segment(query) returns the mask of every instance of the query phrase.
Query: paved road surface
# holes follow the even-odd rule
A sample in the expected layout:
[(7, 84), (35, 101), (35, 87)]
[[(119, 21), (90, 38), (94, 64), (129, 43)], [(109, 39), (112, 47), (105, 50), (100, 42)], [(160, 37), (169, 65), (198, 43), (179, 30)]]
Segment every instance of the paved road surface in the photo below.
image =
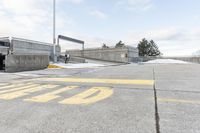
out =
[(114, 66), (88, 69), (56, 69), (31, 72), (7, 74), (9, 73), (0, 73), (0, 133), (89, 133), (176, 133), (200, 133), (200, 65), (191, 64), (181, 65), (141, 65), (131, 64), (129, 65)]

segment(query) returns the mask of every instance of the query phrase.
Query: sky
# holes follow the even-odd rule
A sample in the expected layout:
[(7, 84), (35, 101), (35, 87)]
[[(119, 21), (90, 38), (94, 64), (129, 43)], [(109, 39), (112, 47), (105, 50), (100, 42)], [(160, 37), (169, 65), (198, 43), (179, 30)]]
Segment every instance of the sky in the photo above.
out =
[[(159, 47), (162, 53), (166, 56), (187, 56), (192, 54), (200, 49), (200, 7), (199, 9), (200, 1), (198, 0), (56, 0), (57, 15), (56, 18), (56, 35), (63, 35), (84, 40), (87, 48), (97, 47), (101, 47), (103, 43), (107, 44), (109, 46), (114, 46), (121, 39), (125, 44), (136, 47), (139, 41), (145, 38), (149, 40), (153, 39)], [(52, 42), (52, 24), (53, 0), (0, 0), (0, 37), (4, 37), (9, 36), (47, 42)], [(69, 42), (61, 41), (62, 51), (73, 48), (81, 48), (80, 46)]]

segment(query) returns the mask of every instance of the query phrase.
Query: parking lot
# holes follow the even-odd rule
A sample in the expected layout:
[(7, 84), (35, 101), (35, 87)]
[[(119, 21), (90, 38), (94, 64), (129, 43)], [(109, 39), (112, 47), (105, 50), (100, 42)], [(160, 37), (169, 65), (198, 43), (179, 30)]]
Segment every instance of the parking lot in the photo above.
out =
[(196, 64), (159, 64), (127, 64), (129, 65), (110, 66), (104, 67), (77, 69), (49, 69), (31, 72), (13, 73), (0, 73), (0, 132), (13, 133), (65, 133), (69, 132), (86, 133), (111, 133), (109, 132), (118, 133), (172, 133), (196, 133), (200, 132), (200, 81), (200, 66)]

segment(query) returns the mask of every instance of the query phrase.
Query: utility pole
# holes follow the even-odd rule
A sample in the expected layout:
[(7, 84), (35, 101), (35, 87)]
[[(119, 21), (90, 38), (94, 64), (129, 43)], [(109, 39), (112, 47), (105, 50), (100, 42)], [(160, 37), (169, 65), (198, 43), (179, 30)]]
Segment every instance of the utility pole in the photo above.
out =
[(53, 58), (54, 62), (57, 62), (56, 51), (56, 0), (53, 0)]

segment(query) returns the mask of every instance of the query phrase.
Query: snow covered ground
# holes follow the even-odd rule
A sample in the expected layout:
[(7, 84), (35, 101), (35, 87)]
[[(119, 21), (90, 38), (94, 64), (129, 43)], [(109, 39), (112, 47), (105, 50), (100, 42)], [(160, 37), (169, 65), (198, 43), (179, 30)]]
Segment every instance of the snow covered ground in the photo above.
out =
[(102, 64), (88, 63), (82, 63), (74, 64), (68, 63), (70, 64), (58, 63), (54, 63), (56, 64), (52, 64), (62, 68), (90, 68), (97, 67), (101, 67), (106, 66)]
[(100, 64), (86, 63), (71, 64), (57, 63), (51, 63), (52, 65), (57, 66), (57, 68), (53, 68), (41, 70), (30, 71), (20, 72), (12, 73), (18, 76), (22, 76), (25, 77), (23, 76), (32, 77), (41, 77), (47, 75), (57, 75), (68, 76), (81, 72), (86, 72), (95, 71), (91, 68), (103, 67), (105, 65)]
[(153, 60), (146, 62), (143, 63), (145, 64), (191, 64), (189, 62), (185, 62), (180, 60), (166, 59), (155, 59), (157, 60)]
[(17, 76), (37, 77), (41, 77), (47, 75), (56, 75), (69, 76), (77, 73), (84, 72), (91, 72), (96, 71), (92, 68), (95, 68), (109, 66), (116, 65), (117, 63), (114, 64), (114, 63), (95, 62), (94, 63), (90, 62), (92, 63), (79, 63), (75, 64), (67, 63), (69, 64), (61, 63), (50, 63), (53, 67), (48, 69), (40, 70), (30, 71), (20, 72), (12, 73)]

